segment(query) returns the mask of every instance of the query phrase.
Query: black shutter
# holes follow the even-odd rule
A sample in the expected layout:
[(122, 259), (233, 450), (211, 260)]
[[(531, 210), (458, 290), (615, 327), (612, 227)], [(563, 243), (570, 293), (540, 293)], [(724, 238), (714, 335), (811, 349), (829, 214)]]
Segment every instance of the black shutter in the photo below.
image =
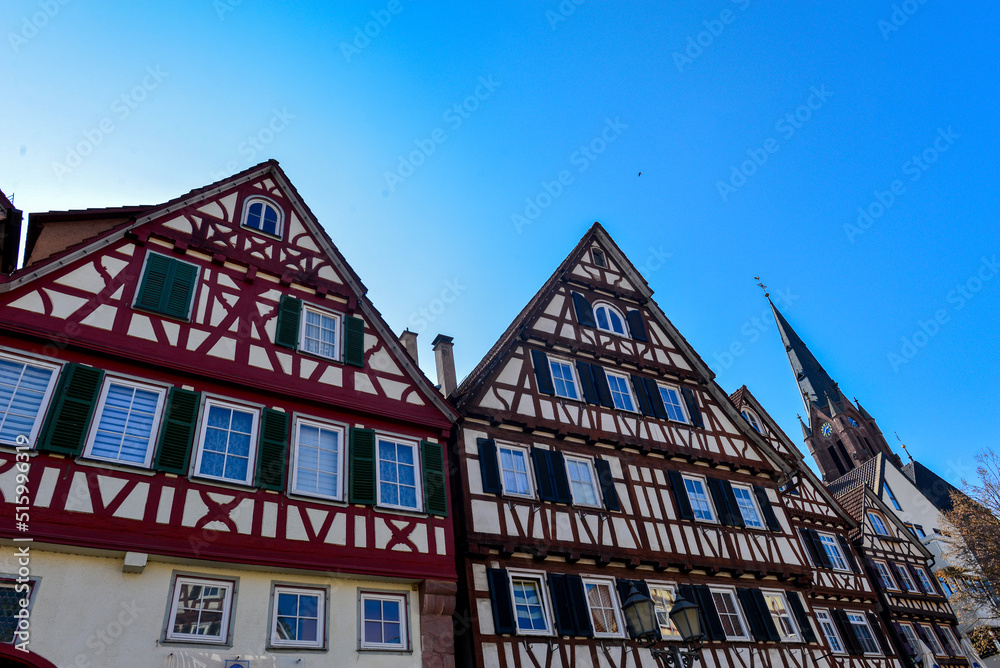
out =
[(958, 656), (952, 653), (952, 644), (948, 640), (942, 630), (941, 625), (935, 624), (933, 626), (934, 630), (937, 635), (942, 648), (943, 648), (947, 656)]
[(572, 292), (572, 296), (578, 322), (581, 326), (596, 327), (596, 322), (592, 306), (588, 300), (581, 294), (576, 292)]
[(849, 621), (846, 614), (843, 610), (835, 609), (831, 609), (830, 613), (838, 629), (846, 650), (849, 655), (859, 655), (864, 653), (852, 626)]
[(915, 585), (917, 587), (918, 591), (933, 595), (935, 593), (933, 590), (933, 584), (932, 587), (932, 591), (928, 592), (925, 589), (920, 578), (917, 573), (917, 568), (911, 564), (905, 565), (908, 567)]
[(654, 416), (654, 413), (646, 385), (643, 378), (633, 374), (631, 378), (634, 390), (639, 403), (639, 407), (643, 415), (650, 416)]
[(917, 649), (910, 643), (909, 639), (898, 622), (892, 622), (892, 625), (905, 653), (909, 656), (914, 657), (917, 653)]
[(568, 504), (572, 504), (572, 496), (567, 473), (563, 453), (556, 451), (550, 451), (550, 469), (553, 480), (555, 495), (555, 501)]
[(547, 577), (549, 587), (552, 597), (556, 631), (559, 636), (576, 636), (575, 616), (573, 612), (567, 580), (565, 574), (550, 573)]
[[(618, 592), (620, 604), (623, 606), (630, 596), (633, 586), (641, 594), (651, 598), (649, 587), (644, 581), (640, 580), (616, 579), (615, 583)], [(630, 638), (636, 638), (638, 634), (624, 614), (627, 629), (626, 630)], [(660, 637), (658, 624), (656, 630), (658, 639)]]
[(161, 471), (170, 472), (179, 475), (186, 475), (200, 406), (200, 393), (188, 390), (172, 387), (169, 393), (155, 458), (155, 468)]
[(694, 587), (694, 594), (697, 604), (700, 608), (703, 623), (702, 625), (703, 631), (710, 640), (725, 640), (726, 636), (713, 599), (710, 589), (705, 585), (699, 585)]
[(631, 310), (626, 313), (626, 318), (628, 322), (631, 337), (636, 340), (647, 342), (648, 339), (642, 317), (638, 310)]
[(593, 376), (591, 369), (592, 365), (577, 359), (576, 364), (583, 389), (584, 398), (588, 403), (596, 405), (600, 403), (594, 383)]
[(762, 592), (758, 589), (752, 589), (750, 592), (757, 610), (764, 631), (769, 641), (777, 642), (780, 641), (780, 636), (776, 627), (765, 600)]
[(505, 569), (492, 569), (487, 569), (487, 577), (491, 598), (494, 620), (495, 631), (498, 635), (515, 633), (516, 629), (513, 603), (510, 591), (508, 575)]
[(681, 520), (693, 520), (694, 516), (692, 508), (680, 473), (676, 471), (668, 471), (668, 477), (672, 488), (673, 494), (678, 507), (678, 515)]
[(895, 572), (896, 578), (899, 582), (898, 583), (901, 591), (908, 593), (912, 593), (906, 586), (906, 580), (911, 578), (905, 564), (900, 564), (893, 562), (889, 562)]
[(655, 380), (651, 378), (644, 378), (644, 380), (654, 416), (660, 419), (667, 419), (668, 417), (660, 390), (659, 386)]
[(531, 350), (531, 354), (536, 380), (537, 390), (541, 393), (550, 395), (554, 395), (555, 391), (547, 356), (544, 352), (537, 350)]
[(281, 346), (294, 349), (298, 348), (302, 305), (302, 301), (288, 295), (282, 295), (279, 302), (275, 338), (275, 344)]
[(837, 536), (844, 557), (852, 571), (856, 573), (860, 572), (860, 569), (854, 555), (853, 548), (843, 535), (839, 534)]
[(376, 482), (376, 440), (374, 430), (352, 427), (350, 435), (349, 503), (374, 505), (377, 499)]
[(444, 448), (442, 444), (425, 441), (421, 441), (421, 448), (424, 491), (424, 511), (428, 514), (447, 518), (448, 513), (447, 490), (447, 479), (445, 467)]
[(877, 640), (884, 656), (893, 656), (894, 653), (886, 635), (884, 634), (876, 616), (870, 612), (866, 613), (869, 626), (872, 634)]
[(353, 366), (360, 367), (364, 367), (364, 320), (359, 317), (348, 316), (344, 318), (345, 323), (344, 346), (345, 350), (344, 357), (344, 363)]
[(483, 493), (500, 495), (502, 491), (498, 462), (497, 450), (495, 442), (491, 439), (479, 438), (477, 440), (479, 455), (479, 460), (482, 477)]
[(567, 589), (574, 618), (574, 624), (577, 636), (586, 637), (592, 637), (594, 634), (589, 607), (584, 584), (581, 576), (572, 574), (566, 575)]
[(764, 516), (768, 529), (773, 532), (780, 532), (782, 529), (764, 487), (754, 485), (753, 489)]
[(786, 595), (789, 605), (800, 629), (803, 640), (808, 643), (812, 643), (817, 642), (817, 636), (813, 630), (801, 599), (798, 592), (788, 591)]
[(813, 529), (803, 528), (800, 532), (806, 545), (814, 564), (818, 567), (827, 568), (832, 568), (832, 563), (828, 555), (822, 545), (817, 532)]
[(616, 489), (609, 462), (603, 459), (595, 459), (595, 466), (602, 493), (605, 506), (609, 511), (618, 511), (621, 509)]
[(698, 405), (697, 399), (694, 393), (690, 388), (682, 387), (681, 390), (690, 418), (692, 424), (697, 427), (704, 428), (704, 421)]
[(803, 544), (805, 547), (814, 565), (818, 566), (822, 566), (821, 559), (817, 552), (815, 544), (810, 533), (813, 530), (806, 528), (799, 528), (798, 530)]
[(93, 415), (99, 398), (105, 371), (76, 363), (71, 363), (64, 366), (53, 395), (55, 404), (49, 409), (48, 416), (37, 443), (36, 449), (75, 456), (80, 453), (85, 443)]
[(745, 527), (745, 521), (733, 491), (732, 484), (724, 480), (722, 486), (733, 517), (734, 526), (741, 527)]
[(552, 474), (551, 452), (547, 450), (532, 448), (531, 453), (537, 481), (539, 497), (541, 501), (556, 501), (556, 495), (555, 486)]
[(265, 408), (262, 415), (259, 439), (259, 449), (256, 476), (256, 486), (260, 488), (278, 491), (282, 489), (285, 478), (285, 466), (288, 438), (289, 417), (287, 413), (275, 409)]
[(605, 407), (614, 409), (614, 405), (606, 375), (604, 368), (599, 365), (595, 364), (590, 366), (593, 376), (593, 380), (600, 404)]
[(751, 634), (754, 639), (759, 642), (764, 642), (768, 640), (768, 636), (765, 630), (753, 596), (753, 591), (749, 589), (741, 589), (736, 590), (739, 601), (749, 625)]
[(719, 519), (722, 524), (727, 526), (743, 526), (742, 515), (740, 515), (740, 523), (737, 525), (733, 512), (739, 513), (738, 508), (731, 507), (725, 490), (723, 481), (712, 478), (708, 478), (708, 487), (716, 509), (719, 515)]

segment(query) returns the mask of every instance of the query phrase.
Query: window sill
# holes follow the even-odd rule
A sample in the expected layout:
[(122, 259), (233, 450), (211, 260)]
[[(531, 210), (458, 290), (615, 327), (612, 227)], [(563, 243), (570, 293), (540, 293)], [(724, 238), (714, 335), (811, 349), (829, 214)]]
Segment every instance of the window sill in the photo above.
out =
[(76, 463), (79, 465), (102, 469), (114, 470), (122, 472), (138, 474), (150, 477), (155, 476), (158, 472), (149, 467), (136, 464), (129, 464), (88, 457), (84, 455), (76, 458)]
[(213, 640), (200, 641), (188, 639), (162, 639), (159, 644), (175, 647), (201, 648), (208, 647), (226, 649), (231, 649), (233, 645), (232, 641), (227, 639), (223, 641)]
[(277, 645), (270, 643), (266, 647), (267, 651), (271, 652), (284, 653), (306, 652), (315, 653), (328, 652), (329, 648), (325, 646), (291, 645)]
[(360, 654), (381, 654), (404, 655), (413, 655), (413, 649), (411, 648), (402, 649), (386, 648), (375, 648), (359, 647), (356, 651)]
[(334, 363), (344, 365), (343, 355), (342, 354), (338, 357), (331, 357), (302, 349), (301, 344), (294, 349), (301, 355), (309, 358), (322, 361), (328, 363)]
[(245, 230), (251, 233), (265, 237), (266, 239), (279, 241), (283, 240), (282, 234), (274, 234), (240, 223), (240, 229)]

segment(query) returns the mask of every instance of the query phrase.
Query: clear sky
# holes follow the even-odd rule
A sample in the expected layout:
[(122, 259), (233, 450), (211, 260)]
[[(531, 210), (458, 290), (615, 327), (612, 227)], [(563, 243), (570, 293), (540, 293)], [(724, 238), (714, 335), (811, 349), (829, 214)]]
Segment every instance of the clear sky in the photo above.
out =
[(276, 0), (191, 0), (157, 3), (110, 0), (6, 0), (2, 20), (0, 186), (25, 211), (159, 203), (269, 158), (276, 158), (365, 283), (375, 304), (397, 333), (408, 326), (420, 334), (422, 366), (434, 378), (430, 341), (439, 332), (454, 336), (459, 378), (467, 374), (592, 223), (598, 219), (648, 279), (662, 308), (732, 392), (745, 382), (797, 443), (801, 401), (767, 305), (753, 277), (760, 274), (790, 322), (847, 394), (861, 399), (891, 441), (896, 430), (917, 457), (951, 482), (973, 474), (974, 453), (998, 445), (1000, 250), (998, 187), (1000, 28), (996, 3), (929, 0), (800, 3), (722, 0), (669, 3), (529, 2), (435, 3), (401, 0), (324, 4)]

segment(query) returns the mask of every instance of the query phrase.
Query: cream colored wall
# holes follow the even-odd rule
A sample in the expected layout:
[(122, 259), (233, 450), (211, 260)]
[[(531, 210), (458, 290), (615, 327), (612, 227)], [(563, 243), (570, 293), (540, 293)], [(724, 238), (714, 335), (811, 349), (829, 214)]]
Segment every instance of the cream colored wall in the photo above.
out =
[[(226, 659), (251, 659), (251, 668), (300, 668), (346, 666), (365, 668), (417, 668), (421, 663), (417, 585), (222, 568), (212, 568), (150, 561), (142, 574), (122, 573), (123, 559), (74, 555), (32, 549), (30, 555), (30, 576), (40, 578), (30, 617), (30, 650), (60, 667), (105, 668), (136, 665), (167, 668), (224, 668)], [(160, 644), (171, 592), (171, 577), (177, 571), (213, 577), (238, 578), (232, 649), (190, 644)], [(269, 631), (269, 605), (272, 582), (331, 587), (328, 604), (329, 638), (327, 651), (266, 650)], [(357, 651), (358, 588), (409, 593), (410, 642), (413, 653), (378, 653)], [(0, 577), (18, 573), (16, 548), (4, 546), (0, 548)]]

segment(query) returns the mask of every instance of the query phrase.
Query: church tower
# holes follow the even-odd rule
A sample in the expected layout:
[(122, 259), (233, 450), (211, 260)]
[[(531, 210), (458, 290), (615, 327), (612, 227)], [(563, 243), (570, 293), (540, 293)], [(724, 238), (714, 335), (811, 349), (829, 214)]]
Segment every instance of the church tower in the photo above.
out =
[(851, 471), (881, 452), (900, 466), (900, 460), (892, 451), (875, 421), (861, 405), (851, 403), (769, 299), (777, 325), (803, 400), (807, 421), (802, 423), (804, 439), (813, 458), (820, 470), (824, 482), (832, 481)]

